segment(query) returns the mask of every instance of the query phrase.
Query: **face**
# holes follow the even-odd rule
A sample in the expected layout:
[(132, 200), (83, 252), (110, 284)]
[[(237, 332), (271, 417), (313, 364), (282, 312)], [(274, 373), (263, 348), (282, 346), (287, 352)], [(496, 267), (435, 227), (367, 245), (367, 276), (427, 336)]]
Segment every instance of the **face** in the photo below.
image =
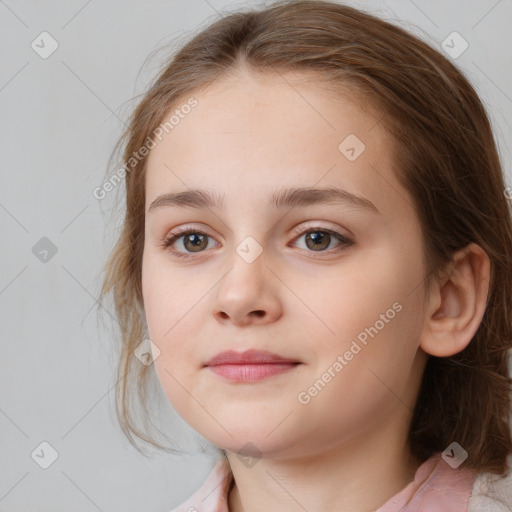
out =
[[(218, 447), (237, 453), (250, 442), (262, 454), (271, 457), (318, 452), (391, 423), (408, 419), (413, 405), (425, 361), (418, 347), (422, 328), (423, 261), (420, 226), (410, 196), (394, 177), (389, 138), (376, 117), (349, 98), (336, 97), (294, 75), (275, 76), (244, 73), (216, 83), (195, 97), (198, 104), (150, 151), (146, 180), (145, 241), (142, 270), (143, 298), (150, 338), (160, 351), (154, 363), (161, 385), (173, 407), (189, 425)], [(223, 351), (243, 352), (250, 349), (267, 351), (299, 364), (281, 366), (282, 371), (256, 380), (231, 380), (204, 364)], [(149, 208), (160, 195), (203, 190), (222, 200), (222, 204), (204, 206), (185, 201), (161, 201)], [(312, 194), (313, 188), (344, 190), (338, 195)], [(295, 203), (270, 200), (294, 196)], [(285, 194), (287, 189), (303, 189), (303, 193)], [(177, 236), (167, 248), (162, 241)]]

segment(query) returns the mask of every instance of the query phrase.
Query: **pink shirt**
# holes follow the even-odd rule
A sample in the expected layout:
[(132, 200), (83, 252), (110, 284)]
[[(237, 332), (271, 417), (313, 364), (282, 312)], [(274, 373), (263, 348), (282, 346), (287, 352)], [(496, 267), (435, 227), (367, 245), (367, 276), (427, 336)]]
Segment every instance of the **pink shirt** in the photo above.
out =
[[(467, 509), (475, 482), (476, 474), (473, 470), (458, 468), (454, 469), (443, 460), (440, 452), (433, 455), (419, 466), (412, 481), (400, 491), (374, 512), (470, 512), (472, 508)], [(204, 483), (192, 497), (170, 512), (229, 512), (227, 500), (229, 491), (233, 476), (227, 459), (223, 456), (213, 468)], [(491, 510), (477, 507), (473, 510)]]

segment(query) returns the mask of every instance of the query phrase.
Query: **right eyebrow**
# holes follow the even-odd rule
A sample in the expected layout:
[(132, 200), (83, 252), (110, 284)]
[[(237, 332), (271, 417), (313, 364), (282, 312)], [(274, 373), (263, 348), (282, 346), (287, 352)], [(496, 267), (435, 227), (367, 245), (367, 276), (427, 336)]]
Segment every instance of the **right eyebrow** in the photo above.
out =
[[(368, 199), (336, 187), (304, 188), (294, 188), (282, 189), (271, 194), (269, 198), (269, 205), (276, 210), (284, 208), (295, 208), (304, 207), (315, 204), (344, 204), (348, 203), (361, 209), (376, 214), (381, 214), (375, 205)], [(185, 191), (159, 195), (150, 205), (148, 213), (159, 207), (182, 207), (218, 209), (222, 209), (224, 197), (205, 189), (193, 189)]]

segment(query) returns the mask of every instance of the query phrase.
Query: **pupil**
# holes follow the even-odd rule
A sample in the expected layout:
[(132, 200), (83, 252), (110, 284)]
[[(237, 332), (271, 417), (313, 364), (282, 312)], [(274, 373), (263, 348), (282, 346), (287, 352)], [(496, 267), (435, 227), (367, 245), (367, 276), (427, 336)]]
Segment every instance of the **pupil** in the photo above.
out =
[(201, 243), (203, 242), (204, 236), (202, 235), (193, 234), (189, 234), (186, 238), (186, 242), (187, 241), (191, 242), (193, 246), (197, 248), (201, 248)]
[[(327, 241), (330, 235), (327, 233), (317, 232), (313, 232), (315, 233), (310, 233), (306, 236), (306, 241), (309, 248), (309, 244), (308, 242), (312, 240), (314, 243), (312, 248), (324, 248), (328, 246), (328, 241), (326, 245), (325, 241)], [(316, 242), (321, 242), (319, 243), (323, 245), (320, 245)], [(324, 242), (323, 244), (321, 243)]]

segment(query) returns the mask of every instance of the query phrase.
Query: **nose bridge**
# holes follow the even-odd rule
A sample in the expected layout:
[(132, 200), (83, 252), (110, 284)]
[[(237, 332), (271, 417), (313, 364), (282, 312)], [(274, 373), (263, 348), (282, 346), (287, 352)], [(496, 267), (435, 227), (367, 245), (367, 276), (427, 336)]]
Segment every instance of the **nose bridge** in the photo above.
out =
[(234, 247), (230, 261), (231, 269), (222, 281), (219, 286), (223, 288), (224, 293), (239, 297), (240, 299), (244, 298), (254, 300), (250, 298), (262, 293), (262, 289), (265, 285), (265, 274), (267, 257), (264, 253), (263, 247), (251, 236), (244, 238), (238, 245)]
[(276, 296), (275, 283), (270, 282), (272, 274), (267, 268), (268, 258), (263, 248), (256, 239), (251, 236), (247, 236), (237, 245), (233, 249), (232, 256), (229, 260), (230, 269), (221, 280), (215, 290), (211, 308), (212, 313), (239, 322), (247, 321), (251, 313), (258, 312), (256, 316), (274, 317), (278, 308), (278, 300)]

